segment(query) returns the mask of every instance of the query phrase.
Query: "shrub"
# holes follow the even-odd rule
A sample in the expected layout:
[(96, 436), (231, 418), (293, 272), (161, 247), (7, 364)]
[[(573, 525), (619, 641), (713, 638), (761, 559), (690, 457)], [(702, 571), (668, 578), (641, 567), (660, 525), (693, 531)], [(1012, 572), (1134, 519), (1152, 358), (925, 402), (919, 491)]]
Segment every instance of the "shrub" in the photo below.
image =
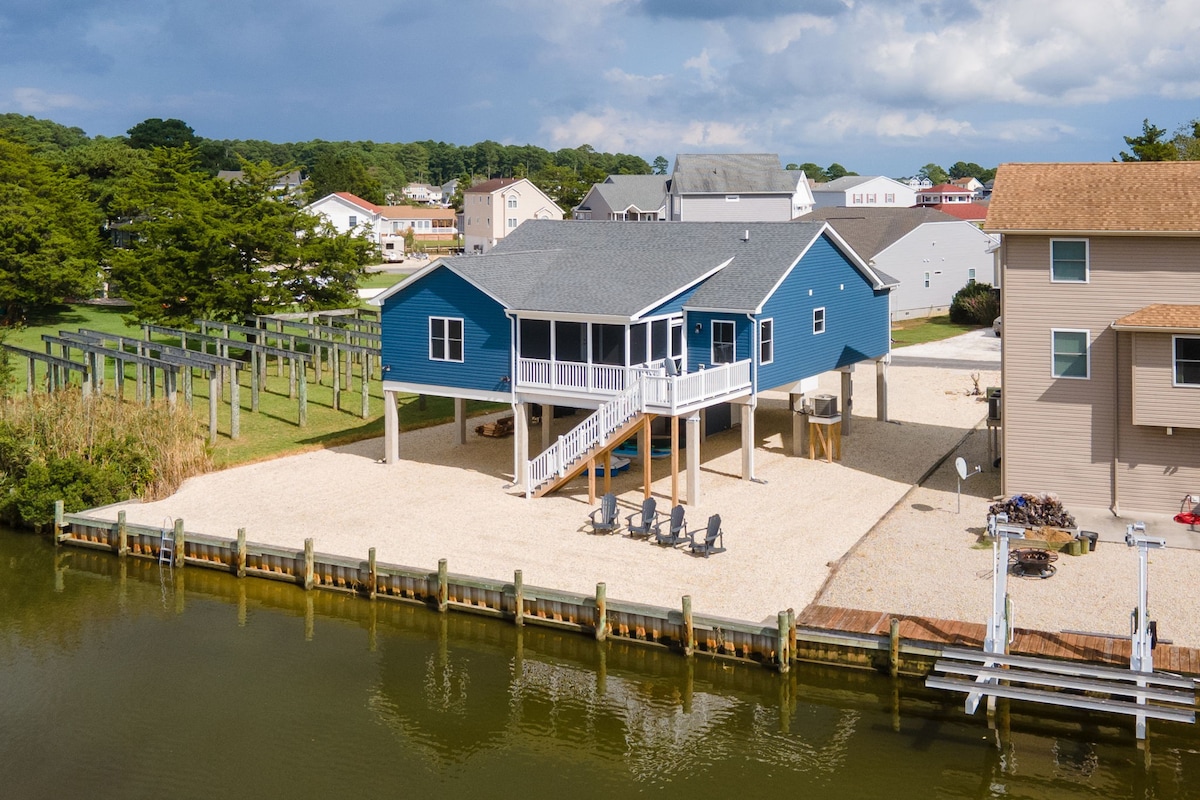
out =
[(0, 410), (0, 521), (39, 529), (52, 522), (54, 502), (61, 499), (68, 513), (138, 497), (155, 500), (172, 492), (188, 477), (211, 469), (211, 460), (198, 421), (183, 408), (172, 413), (164, 402), (149, 407), (120, 402), (110, 397), (83, 398), (76, 390), (65, 391), (8, 401)]
[(952, 323), (965, 324), (990, 325), (999, 313), (998, 300), (991, 284), (975, 282), (967, 285), (956, 293), (950, 306), (950, 319)]

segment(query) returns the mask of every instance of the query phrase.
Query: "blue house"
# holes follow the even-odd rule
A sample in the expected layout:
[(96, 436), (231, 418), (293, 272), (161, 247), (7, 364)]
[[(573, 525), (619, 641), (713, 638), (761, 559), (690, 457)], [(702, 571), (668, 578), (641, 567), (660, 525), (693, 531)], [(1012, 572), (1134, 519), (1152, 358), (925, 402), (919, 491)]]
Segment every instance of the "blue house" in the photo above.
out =
[[(529, 495), (545, 494), (604, 458), (625, 438), (648, 430), (652, 417), (669, 417), (672, 436), (672, 474), (677, 480), (679, 421), (686, 421), (688, 498), (693, 504), (699, 495), (700, 413), (721, 403), (740, 407), (744, 478), (753, 478), (754, 411), (760, 391), (783, 388), (797, 394), (821, 373), (876, 360), (881, 392), (886, 389), (885, 364), (890, 351), (889, 292), (896, 281), (870, 267), (824, 222), (644, 224), (633, 222), (532, 221), (522, 225), (487, 254), (435, 260), (374, 299), (381, 307), (387, 462), (398, 460), (397, 392), (454, 397), (459, 442), (465, 441), (465, 400), (509, 402), (515, 411), (514, 481)], [(534, 404), (596, 410), (583, 423), (551, 443), (549, 413), (544, 412), (542, 453), (529, 457), (529, 407)]]

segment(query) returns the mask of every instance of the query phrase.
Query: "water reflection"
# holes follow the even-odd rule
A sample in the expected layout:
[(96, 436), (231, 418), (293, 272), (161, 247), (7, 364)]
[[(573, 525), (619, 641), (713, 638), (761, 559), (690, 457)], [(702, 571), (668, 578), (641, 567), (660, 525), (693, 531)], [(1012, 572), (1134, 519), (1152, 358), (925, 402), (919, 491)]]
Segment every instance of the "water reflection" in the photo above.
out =
[[(695, 798), (763, 793), (833, 797), (1057, 798), (1102, 797), (1200, 797), (1200, 742), (1190, 727), (1152, 726), (1149, 750), (1139, 750), (1123, 720), (1001, 703), (994, 726), (962, 714), (961, 698), (867, 673), (802, 665), (786, 675), (704, 658), (688, 660), (656, 648), (624, 645), (496, 621), (272, 583), (77, 550), (58, 551), (31, 537), (0, 533), (0, 728), (0, 774), (15, 775), (14, 795), (160, 796), (165, 786), (176, 796), (309, 796), (446, 792), (480, 796), (610, 797), (650, 788)], [(231, 785), (221, 768), (233, 755), (247, 767)]]

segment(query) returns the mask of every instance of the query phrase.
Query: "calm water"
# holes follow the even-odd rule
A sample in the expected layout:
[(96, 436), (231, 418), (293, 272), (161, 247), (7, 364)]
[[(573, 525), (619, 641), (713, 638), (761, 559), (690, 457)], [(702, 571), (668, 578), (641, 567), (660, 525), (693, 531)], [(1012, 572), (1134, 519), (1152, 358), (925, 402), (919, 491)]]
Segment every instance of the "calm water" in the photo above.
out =
[(25, 798), (449, 797), (607, 798), (641, 794), (693, 798), (804, 797), (837, 798), (1155, 798), (1200, 797), (1200, 738), (1192, 727), (1153, 723), (1149, 755), (1135, 747), (1131, 722), (1014, 706), (1003, 734), (962, 713), (961, 699), (863, 672), (803, 667), (784, 677), (757, 667), (685, 659), (656, 649), (611, 644), (488, 620), (250, 580), (193, 568), (160, 575), (157, 565), (74, 549), (55, 550), (39, 537), (0, 531), (0, 796)]

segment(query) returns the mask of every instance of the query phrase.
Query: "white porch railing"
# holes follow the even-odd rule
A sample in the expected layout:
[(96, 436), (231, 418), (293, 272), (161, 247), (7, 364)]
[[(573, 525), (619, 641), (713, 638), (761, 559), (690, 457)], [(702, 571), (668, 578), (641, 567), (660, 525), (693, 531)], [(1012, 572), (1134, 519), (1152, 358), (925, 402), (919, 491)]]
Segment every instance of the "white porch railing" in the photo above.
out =
[[(717, 366), (680, 376), (655, 375), (650, 369), (617, 367), (623, 380), (629, 380), (629, 386), (616, 397), (602, 405), (591, 415), (536, 458), (526, 463), (525, 485), (527, 498), (539, 486), (557, 476), (561, 477), (586, 453), (609, 439), (611, 435), (637, 415), (648, 411), (675, 414), (678, 410), (703, 401), (728, 395), (750, 387), (750, 360)], [(530, 365), (539, 369), (552, 362), (537, 362)], [(589, 365), (567, 364), (563, 366), (585, 368)]]
[(623, 366), (604, 365), (523, 358), (518, 358), (517, 388), (534, 389), (567, 390), (616, 394), (623, 392), (629, 384), (634, 371), (630, 368)]

